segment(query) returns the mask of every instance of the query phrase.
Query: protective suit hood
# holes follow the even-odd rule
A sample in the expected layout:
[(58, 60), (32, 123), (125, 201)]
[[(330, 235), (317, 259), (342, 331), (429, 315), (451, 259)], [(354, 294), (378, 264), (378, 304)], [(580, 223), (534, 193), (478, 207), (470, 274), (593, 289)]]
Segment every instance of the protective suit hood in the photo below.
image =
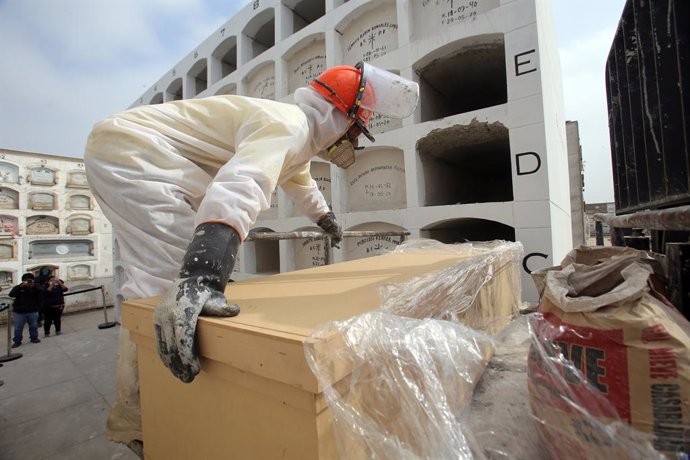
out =
[(326, 100), (311, 87), (303, 87), (296, 90), (294, 96), (295, 102), (305, 114), (310, 128), (312, 156), (316, 155), (328, 147), (332, 145), (341, 137), (345, 134), (352, 122), (349, 118), (340, 111), (333, 105)]

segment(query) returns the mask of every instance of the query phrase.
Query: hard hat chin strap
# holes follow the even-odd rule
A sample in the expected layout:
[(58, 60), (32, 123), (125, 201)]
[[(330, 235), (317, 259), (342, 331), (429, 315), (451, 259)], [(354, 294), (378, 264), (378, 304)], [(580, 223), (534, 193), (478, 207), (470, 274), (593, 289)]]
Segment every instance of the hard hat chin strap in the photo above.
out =
[(357, 114), (360, 109), (365, 89), (366, 83), (366, 76), (364, 70), (364, 64), (361, 60), (354, 67), (360, 71), (360, 79), (357, 90), (356, 96), (352, 106), (349, 111), (348, 115), (352, 118), (357, 118)]

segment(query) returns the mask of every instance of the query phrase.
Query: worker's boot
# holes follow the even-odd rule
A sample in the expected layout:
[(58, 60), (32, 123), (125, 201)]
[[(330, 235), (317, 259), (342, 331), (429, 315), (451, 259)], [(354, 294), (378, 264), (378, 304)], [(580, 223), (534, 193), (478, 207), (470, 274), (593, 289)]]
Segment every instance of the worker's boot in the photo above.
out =
[(195, 343), (195, 335), (196, 325), (199, 314), (226, 317), (236, 316), (239, 312), (239, 307), (235, 305), (228, 305), (224, 292), (233, 269), (237, 252), (241, 242), (238, 233), (231, 227), (221, 223), (210, 222), (201, 224), (197, 227), (185, 255), (179, 277), (166, 297), (156, 308), (154, 318), (159, 354), (162, 360), (175, 376), (184, 382), (191, 382), (201, 369)]

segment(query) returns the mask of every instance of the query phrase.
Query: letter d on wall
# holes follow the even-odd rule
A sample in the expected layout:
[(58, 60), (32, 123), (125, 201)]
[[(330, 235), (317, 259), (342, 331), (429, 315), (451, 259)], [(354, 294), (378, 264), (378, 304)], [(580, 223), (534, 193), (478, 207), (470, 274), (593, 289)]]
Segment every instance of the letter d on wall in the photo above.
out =
[[(541, 158), (537, 153), (533, 152), (526, 152), (515, 155), (517, 176), (532, 174), (536, 172), (540, 169), (541, 165)], [(524, 159), (525, 156), (529, 156), (534, 157), (534, 160), (530, 159)]]

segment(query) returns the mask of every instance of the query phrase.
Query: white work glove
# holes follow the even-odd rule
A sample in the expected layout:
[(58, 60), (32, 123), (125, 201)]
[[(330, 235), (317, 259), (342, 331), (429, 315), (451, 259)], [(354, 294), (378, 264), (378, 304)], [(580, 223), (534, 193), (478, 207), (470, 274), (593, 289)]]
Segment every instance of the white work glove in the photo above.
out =
[(162, 361), (175, 376), (185, 383), (190, 383), (200, 371), (200, 363), (195, 341), (195, 335), (197, 320), (200, 314), (211, 316), (229, 317), (236, 316), (240, 311), (238, 305), (228, 305), (224, 294), (224, 290), (234, 266), (235, 258), (241, 241), (237, 231), (223, 223), (201, 223), (196, 229), (185, 256), (179, 278), (175, 280), (173, 286), (166, 296), (157, 306), (154, 313), (154, 322), (159, 354)]

